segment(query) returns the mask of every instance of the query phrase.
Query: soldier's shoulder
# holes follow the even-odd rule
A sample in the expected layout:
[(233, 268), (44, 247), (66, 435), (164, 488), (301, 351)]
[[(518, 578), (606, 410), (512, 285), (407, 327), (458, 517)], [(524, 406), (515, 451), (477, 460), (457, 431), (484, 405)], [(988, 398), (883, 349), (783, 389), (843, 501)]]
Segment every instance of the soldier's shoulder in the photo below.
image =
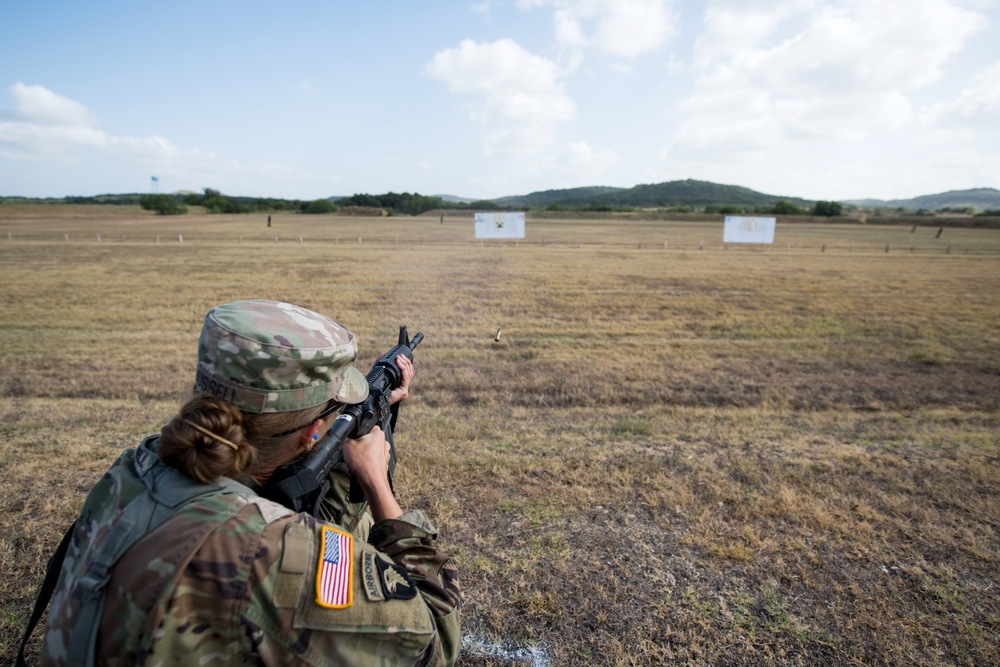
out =
[[(261, 624), (278, 617), (280, 628), (275, 628), (287, 646), (306, 637), (307, 645), (297, 645), (306, 653), (340, 654), (347, 645), (387, 648), (386, 643), (393, 646), (390, 652), (415, 650), (431, 641), (436, 629), (433, 616), (406, 570), (370, 545), (338, 527), (297, 514), (295, 519), (268, 527), (269, 543), (280, 542), (280, 554), (255, 593), (255, 603), (247, 610), (251, 621)], [(344, 634), (355, 637), (351, 644), (343, 643)]]
[[(317, 627), (329, 624), (338, 625), (356, 622), (360, 625), (371, 625), (373, 621), (385, 615), (393, 618), (391, 625), (399, 625), (399, 614), (415, 599), (422, 612), (426, 612), (418, 591), (406, 569), (368, 543), (340, 527), (317, 520), (308, 515), (296, 514), (284, 521), (276, 522), (268, 528), (269, 539), (276, 542), (280, 534), (280, 563), (274, 574), (296, 575), (302, 586), (294, 602), (303, 623), (315, 623)], [(426, 621), (424, 613), (414, 617), (415, 626), (423, 627)]]

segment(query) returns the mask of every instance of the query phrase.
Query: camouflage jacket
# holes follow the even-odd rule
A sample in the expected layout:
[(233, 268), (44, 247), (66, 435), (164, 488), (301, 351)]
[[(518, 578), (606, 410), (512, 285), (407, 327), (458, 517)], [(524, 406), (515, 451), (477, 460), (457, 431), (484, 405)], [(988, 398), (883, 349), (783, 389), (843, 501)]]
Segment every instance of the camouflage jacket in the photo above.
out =
[[(186, 505), (129, 549), (112, 569), (98, 633), (97, 665), (452, 665), (457, 657), (460, 643), (459, 615), (460, 593), (456, 569), (435, 547), (436, 532), (420, 511), (409, 511), (397, 520), (378, 521), (369, 527), (367, 541), (339, 526), (291, 511), (259, 496), (249, 488), (235, 483), (231, 488), (196, 499)], [(81, 605), (77, 582), (126, 506), (145, 489), (136, 469), (136, 459), (155, 454), (155, 438), (147, 438), (138, 449), (127, 450), (90, 492), (78, 520), (51, 605), (42, 651), (41, 665), (65, 664), (70, 634)]]

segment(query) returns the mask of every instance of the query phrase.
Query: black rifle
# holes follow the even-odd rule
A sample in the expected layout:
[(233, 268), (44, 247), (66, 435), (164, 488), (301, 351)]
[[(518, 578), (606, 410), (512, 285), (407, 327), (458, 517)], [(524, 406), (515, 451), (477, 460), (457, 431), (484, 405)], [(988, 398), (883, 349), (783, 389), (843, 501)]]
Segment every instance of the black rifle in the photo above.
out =
[[(343, 459), (342, 445), (345, 438), (356, 439), (368, 433), (376, 425), (381, 427), (390, 445), (390, 460), (388, 468), (388, 480), (392, 488), (396, 456), (392, 432), (395, 425), (399, 403), (389, 406), (391, 391), (400, 386), (403, 375), (395, 361), (399, 354), (413, 360), (412, 350), (423, 340), (423, 333), (418, 333), (410, 340), (405, 326), (401, 326), (397, 345), (391, 349), (376, 362), (366, 377), (369, 387), (369, 396), (363, 403), (345, 406), (327, 433), (313, 448), (307, 457), (278, 467), (263, 488), (261, 495), (298, 512), (307, 512), (318, 517), (319, 507), (330, 488), (329, 471)], [(362, 502), (365, 496), (352, 476), (349, 498), (350, 502)]]

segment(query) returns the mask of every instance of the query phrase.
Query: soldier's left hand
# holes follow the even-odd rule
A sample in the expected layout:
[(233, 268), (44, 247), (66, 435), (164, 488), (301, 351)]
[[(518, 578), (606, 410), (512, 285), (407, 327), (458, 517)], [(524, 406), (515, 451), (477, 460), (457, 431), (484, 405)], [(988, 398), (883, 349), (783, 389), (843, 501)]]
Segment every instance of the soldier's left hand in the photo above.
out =
[(402, 355), (398, 355), (395, 360), (396, 364), (401, 372), (402, 377), (400, 386), (393, 390), (390, 395), (389, 404), (394, 404), (408, 397), (408, 390), (409, 384), (415, 373), (412, 361), (408, 358)]

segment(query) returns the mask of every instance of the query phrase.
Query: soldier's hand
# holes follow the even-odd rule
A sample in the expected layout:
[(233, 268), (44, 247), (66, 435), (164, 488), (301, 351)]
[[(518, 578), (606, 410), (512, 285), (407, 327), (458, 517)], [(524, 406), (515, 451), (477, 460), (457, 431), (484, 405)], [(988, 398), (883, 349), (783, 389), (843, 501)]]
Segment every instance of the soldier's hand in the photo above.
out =
[(345, 439), (343, 446), (344, 459), (351, 474), (356, 478), (368, 501), (375, 520), (394, 519), (401, 515), (402, 511), (395, 499), (388, 481), (388, 467), (390, 459), (390, 446), (381, 428), (375, 425), (369, 433), (356, 440)]
[(389, 401), (390, 405), (394, 404), (408, 397), (408, 387), (415, 373), (412, 361), (408, 358), (400, 354), (396, 357), (395, 361), (401, 373), (401, 385), (391, 392)]

